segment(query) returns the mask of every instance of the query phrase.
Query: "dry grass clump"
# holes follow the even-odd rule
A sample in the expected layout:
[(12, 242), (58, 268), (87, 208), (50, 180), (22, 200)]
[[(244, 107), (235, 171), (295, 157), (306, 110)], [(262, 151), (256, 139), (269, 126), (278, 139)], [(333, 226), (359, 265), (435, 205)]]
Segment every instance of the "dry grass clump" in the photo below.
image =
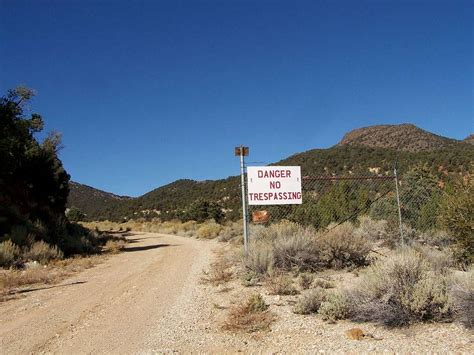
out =
[(303, 227), (298, 224), (285, 220), (283, 220), (278, 223), (272, 224), (265, 228), (259, 228), (255, 231), (256, 239), (266, 241), (273, 241), (278, 239), (285, 238), (289, 236), (302, 234), (306, 231)]
[(314, 280), (314, 276), (312, 274), (308, 273), (302, 273), (299, 275), (298, 282), (298, 283), (301, 289), (305, 290), (310, 288), (312, 285)]
[(253, 242), (249, 247), (248, 253), (244, 256), (243, 261), (244, 266), (246, 270), (251, 272), (255, 274), (264, 276), (269, 275), (273, 268), (274, 263), (273, 250), (270, 244), (263, 242)]
[(14, 270), (4, 271), (0, 273), (0, 289), (4, 290), (31, 284), (41, 283), (50, 284), (57, 280), (66, 274), (66, 271), (58, 270), (53, 271), (50, 269), (46, 268), (39, 266), (41, 267), (35, 267), (24, 270)]
[(435, 272), (442, 273), (446, 271), (450, 268), (454, 266), (453, 256), (449, 249), (445, 250), (440, 250), (430, 247), (420, 245), (415, 243), (411, 247), (424, 258), (428, 262)]
[(0, 244), (0, 267), (10, 267), (20, 255), (20, 248), (10, 240), (7, 240), (1, 243)]
[(418, 239), (419, 243), (442, 249), (445, 249), (453, 245), (455, 241), (454, 237), (445, 231), (439, 230), (429, 230), (421, 233)]
[(385, 240), (387, 238), (388, 224), (387, 220), (375, 220), (368, 216), (362, 216), (358, 218), (359, 225), (355, 232), (357, 235), (373, 241)]
[(293, 312), (297, 314), (306, 314), (317, 313), (321, 305), (326, 299), (326, 293), (322, 288), (318, 288), (308, 290), (300, 296), (293, 308)]
[(25, 260), (36, 261), (42, 264), (45, 264), (52, 260), (62, 259), (64, 255), (60, 249), (56, 246), (52, 246), (47, 243), (43, 241), (39, 241), (34, 243), (24, 254), (23, 256)]
[(437, 273), (427, 259), (413, 249), (404, 249), (393, 256), (379, 261), (372, 266), (362, 275), (361, 282), (357, 287), (348, 293), (348, 297), (350, 304), (350, 318), (356, 321), (374, 321), (390, 326), (400, 326), (419, 321), (450, 319), (452, 312), (452, 305), (449, 295), (448, 284), (449, 280), (447, 270)]
[(78, 272), (93, 267), (104, 258), (100, 256), (91, 256), (89, 257), (82, 257), (70, 258), (59, 260), (54, 260), (47, 266), (32, 263), (31, 266), (23, 270), (0, 270), (0, 301), (6, 300), (15, 296), (16, 288), (20, 288), (31, 285), (40, 284), (45, 284), (49, 285), (57, 283), (73, 273)]
[(252, 271), (247, 271), (249, 272), (245, 272), (240, 275), (241, 284), (246, 287), (248, 287), (257, 286), (262, 279), (262, 275), (256, 273)]
[(282, 274), (278, 273), (278, 274), (273, 275), (266, 280), (267, 287), (271, 295), (294, 295), (298, 293), (297, 289), (294, 287), (292, 279), (289, 275)]
[(344, 319), (349, 315), (349, 303), (345, 294), (341, 292), (335, 292), (327, 293), (325, 300), (321, 304), (319, 308), (318, 313), (322, 318), (324, 320), (333, 322), (337, 320)]
[(453, 283), (451, 289), (452, 299), (453, 297), (454, 309), (456, 314), (456, 318), (463, 323), (467, 328), (474, 328), (474, 267), (471, 267), (471, 269), (458, 275), (453, 278)]
[(205, 276), (203, 280), (208, 282), (214, 285), (214, 286), (218, 286), (231, 280), (233, 275), (230, 263), (225, 260), (221, 259), (211, 264), (211, 268), (208, 272), (204, 272)]
[[(118, 229), (124, 225), (106, 220), (105, 221), (87, 222), (80, 222), (78, 223), (86, 228), (99, 230), (103, 231), (107, 231), (120, 230)], [(127, 224), (128, 226), (128, 221)]]
[(210, 239), (215, 238), (218, 236), (221, 231), (223, 227), (221, 225), (214, 222), (208, 222), (206, 223), (201, 225), (197, 230), (196, 235), (198, 238), (205, 239)]
[(34, 261), (45, 264), (53, 260), (62, 259), (64, 255), (62, 251), (56, 246), (52, 246), (42, 240), (34, 243), (29, 247), (24, 247), (22, 250), (10, 240), (0, 243), (0, 267), (10, 267), (16, 262)]
[(324, 289), (328, 289), (333, 288), (335, 287), (333, 282), (329, 281), (330, 280), (320, 279), (319, 278), (315, 280), (313, 284), (315, 288), (316, 287), (319, 287)]
[(104, 247), (104, 251), (111, 254), (116, 254), (123, 250), (124, 249), (126, 245), (126, 241), (121, 239), (112, 239), (107, 241)]
[(274, 320), (274, 315), (268, 310), (269, 306), (265, 302), (260, 294), (254, 294), (242, 303), (235, 306), (230, 309), (228, 316), (222, 327), (226, 330), (246, 332), (250, 333), (252, 332), (269, 330), (271, 324)]
[(229, 222), (225, 224), (223, 228), (219, 234), (218, 239), (221, 242), (241, 242), (243, 239), (243, 225), (240, 221), (238, 222)]

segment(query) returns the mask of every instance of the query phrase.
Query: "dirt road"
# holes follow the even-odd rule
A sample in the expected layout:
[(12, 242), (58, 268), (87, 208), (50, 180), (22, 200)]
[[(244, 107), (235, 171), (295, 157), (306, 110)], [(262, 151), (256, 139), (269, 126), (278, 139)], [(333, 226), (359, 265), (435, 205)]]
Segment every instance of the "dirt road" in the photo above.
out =
[(186, 327), (193, 327), (193, 312), (185, 312), (193, 303), (194, 290), (210, 260), (215, 242), (158, 234), (142, 233), (130, 237), (131, 242), (123, 253), (112, 257), (96, 267), (85, 271), (66, 280), (56, 287), (29, 292), (24, 298), (0, 304), (0, 350), (1, 354), (36, 353), (136, 353), (163, 351), (162, 344), (169, 343), (167, 337), (178, 336), (186, 331)]
[[(343, 320), (335, 324), (324, 322), (320, 317), (295, 315), (292, 310), (291, 296), (273, 296), (260, 287), (244, 287), (238, 278), (218, 287), (202, 282), (203, 270), (208, 269), (210, 262), (215, 259), (214, 249), (222, 250), (223, 246), (214, 240), (208, 241), (158, 234), (143, 233), (132, 236), (125, 252), (110, 257), (104, 263), (76, 275), (49, 289), (40, 289), (25, 293), (23, 298), (0, 303), (0, 354), (52, 353), (59, 354), (147, 354), (181, 352), (220, 353), (226, 352), (271, 353), (314, 353), (320, 350), (339, 353), (400, 352), (416, 353), (429, 351), (440, 352), (473, 353), (474, 339), (470, 331), (458, 324), (422, 324), (404, 329), (389, 329), (372, 324), (356, 324)], [(246, 334), (224, 331), (220, 327), (229, 307), (256, 292), (261, 292), (276, 317), (271, 332)], [(351, 341), (346, 338), (345, 331), (356, 326), (383, 339), (377, 340)]]

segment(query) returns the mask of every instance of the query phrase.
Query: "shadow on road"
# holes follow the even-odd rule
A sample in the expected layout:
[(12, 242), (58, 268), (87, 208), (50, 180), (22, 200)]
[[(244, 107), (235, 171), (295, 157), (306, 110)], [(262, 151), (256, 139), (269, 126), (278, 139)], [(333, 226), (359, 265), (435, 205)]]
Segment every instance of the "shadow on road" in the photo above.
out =
[(8, 293), (12, 294), (21, 294), (26, 293), (43, 290), (61, 287), (76, 285), (80, 284), (84, 284), (87, 282), (85, 281), (78, 281), (74, 282), (66, 284), (55, 285), (42, 287), (32, 288), (23, 289), (17, 290), (13, 290)]
[(171, 244), (155, 244), (153, 245), (142, 246), (132, 247), (127, 247), (124, 249), (122, 250), (125, 252), (129, 252), (142, 251), (160, 248), (164, 247), (177, 246), (179, 245)]

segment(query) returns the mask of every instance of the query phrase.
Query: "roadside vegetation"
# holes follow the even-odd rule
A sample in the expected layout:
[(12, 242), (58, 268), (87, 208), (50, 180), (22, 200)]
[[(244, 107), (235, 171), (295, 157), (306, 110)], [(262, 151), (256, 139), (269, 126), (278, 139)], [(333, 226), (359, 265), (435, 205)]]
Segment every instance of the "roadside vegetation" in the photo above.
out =
[(61, 136), (56, 133), (50, 133), (42, 142), (37, 139), (38, 133), (42, 131), (45, 122), (38, 113), (26, 114), (30, 109), (28, 105), (35, 94), (33, 90), (23, 87), (19, 87), (9, 91), (5, 97), (0, 98), (0, 283), (0, 300), (9, 298), (17, 293), (16, 288), (39, 283), (50, 284), (59, 281), (72, 272), (86, 268), (98, 262), (99, 258), (95, 256), (104, 252), (115, 252), (123, 248), (125, 237), (90, 230), (76, 223), (84, 216), (78, 210), (70, 210), (66, 214), (66, 204), (69, 192), (69, 176), (57, 154), (61, 148)]
[[(396, 241), (396, 232), (383, 220), (376, 220), (368, 216), (362, 216), (354, 223), (347, 222), (340, 225), (329, 225), (327, 229), (317, 230), (288, 221), (283, 221), (264, 227), (252, 225), (252, 240), (248, 254), (244, 255), (238, 243), (226, 243), (235, 260), (240, 261), (226, 267), (228, 277), (218, 285), (238, 282), (251, 293), (259, 292), (264, 298), (276, 295), (282, 299), (276, 305), (286, 304), (296, 315), (313, 315), (329, 322), (344, 320), (376, 323), (388, 327), (401, 327), (417, 323), (434, 322), (458, 322), (471, 329), (474, 323), (474, 270), (472, 264), (472, 229), (473, 225), (472, 194), (460, 193), (451, 196), (441, 216), (445, 229), (436, 231), (410, 231), (410, 236), (403, 245)], [(224, 329), (231, 329), (228, 324), (239, 323), (236, 319), (236, 314), (243, 313), (234, 308), (226, 314)]]

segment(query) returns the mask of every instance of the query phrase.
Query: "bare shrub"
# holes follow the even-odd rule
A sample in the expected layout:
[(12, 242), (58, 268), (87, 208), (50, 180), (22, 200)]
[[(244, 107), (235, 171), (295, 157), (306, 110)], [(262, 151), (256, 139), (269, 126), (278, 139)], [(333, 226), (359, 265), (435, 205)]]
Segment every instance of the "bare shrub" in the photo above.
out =
[(431, 266), (435, 272), (443, 273), (451, 271), (449, 270), (454, 264), (452, 253), (448, 250), (438, 250), (431, 247), (426, 246), (422, 246), (418, 244), (414, 244), (413, 249), (421, 255)]
[(259, 275), (268, 275), (273, 268), (274, 260), (273, 255), (273, 251), (271, 247), (268, 243), (260, 242), (261, 243), (252, 243), (246, 256), (244, 256), (243, 262), (246, 269), (255, 273)]
[(326, 293), (322, 288), (312, 289), (308, 290), (300, 296), (293, 309), (293, 312), (299, 314), (306, 314), (317, 313), (321, 305), (326, 299)]
[(313, 235), (307, 231), (299, 229), (298, 234), (291, 234), (274, 239), (272, 244), (273, 250), (273, 257), (275, 267), (288, 271), (294, 269), (301, 271), (314, 271), (319, 270), (323, 266), (320, 257), (320, 250)]
[(349, 303), (344, 293), (335, 291), (327, 294), (325, 300), (321, 304), (318, 313), (322, 318), (323, 320), (330, 321), (334, 322), (334, 321), (347, 318), (349, 311)]
[(32, 261), (36, 261), (42, 264), (45, 264), (52, 260), (59, 259), (63, 259), (63, 254), (61, 250), (56, 246), (52, 246), (47, 243), (43, 241), (39, 241), (34, 243), (23, 255), (24, 259)]
[(451, 294), (452, 294), (456, 318), (463, 323), (467, 328), (474, 328), (474, 267), (471, 267), (471, 269), (467, 271), (455, 276), (451, 288)]
[(382, 240), (386, 239), (387, 235), (387, 230), (388, 224), (386, 220), (375, 220), (368, 216), (360, 216), (359, 219), (359, 227), (355, 230), (355, 234), (364, 238), (374, 241)]
[(241, 284), (246, 287), (250, 287), (258, 285), (259, 281), (262, 279), (262, 275), (256, 273), (252, 271), (247, 271), (249, 272), (244, 272), (241, 276)]
[(321, 257), (326, 265), (332, 267), (337, 268), (367, 265), (369, 261), (368, 258), (372, 245), (366, 238), (354, 232), (354, 228), (351, 223), (347, 222), (335, 227), (329, 226), (329, 231), (325, 233), (320, 234), (318, 239), (321, 245), (322, 253)]
[[(383, 244), (388, 247), (394, 249), (402, 246), (401, 240), (400, 229), (399, 224), (393, 222), (388, 224), (386, 237)], [(406, 245), (410, 245), (418, 239), (419, 233), (418, 231), (408, 225), (403, 223), (402, 225), (403, 237), (403, 243)]]
[(294, 295), (298, 293), (296, 289), (293, 284), (292, 278), (288, 275), (278, 273), (273, 275), (267, 279), (267, 287), (270, 294), (275, 295)]
[(448, 290), (448, 278), (446, 274), (437, 274), (431, 265), (421, 254), (410, 248), (406, 248), (393, 256), (382, 260), (373, 265), (362, 275), (360, 284), (354, 289), (348, 292), (348, 298), (350, 302), (350, 308), (351, 318), (356, 321), (375, 321), (391, 326), (400, 326), (419, 321), (450, 319), (452, 308)]
[(115, 254), (119, 253), (119, 252), (125, 248), (126, 244), (127, 243), (123, 240), (119, 240), (108, 240), (105, 245), (104, 247), (104, 251), (108, 253)]
[(229, 281), (232, 279), (233, 274), (230, 268), (230, 264), (224, 260), (220, 260), (211, 264), (210, 271), (205, 273), (206, 276), (204, 280), (216, 286), (220, 285)]
[(445, 231), (439, 230), (429, 230), (422, 233), (421, 234), (418, 239), (418, 242), (431, 246), (443, 249), (447, 248), (455, 243), (455, 239), (449, 234)]
[(299, 275), (298, 281), (300, 288), (304, 290), (309, 289), (312, 285), (314, 280), (314, 276), (312, 274), (308, 273), (303, 273)]
[(8, 267), (12, 265), (18, 258), (20, 254), (20, 250), (19, 247), (10, 240), (7, 240), (1, 243), (0, 244), (0, 267)]
[(260, 294), (256, 294), (249, 297), (246, 301), (231, 308), (227, 318), (223, 325), (223, 329), (227, 330), (247, 332), (252, 332), (268, 330), (274, 319), (273, 314), (268, 309), (268, 305), (264, 301)]

